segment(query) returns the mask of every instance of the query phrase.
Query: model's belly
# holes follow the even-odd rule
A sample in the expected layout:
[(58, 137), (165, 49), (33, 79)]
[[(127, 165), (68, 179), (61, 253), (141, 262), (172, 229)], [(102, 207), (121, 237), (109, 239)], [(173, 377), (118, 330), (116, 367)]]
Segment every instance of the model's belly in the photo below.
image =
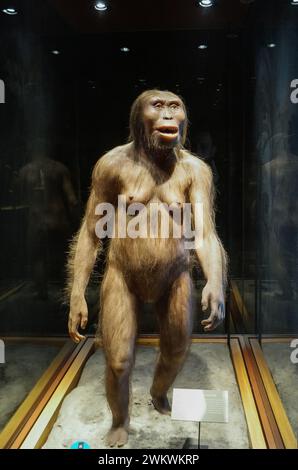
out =
[(126, 213), (117, 212), (115, 216), (115, 224), (113, 232), (113, 242), (114, 250), (123, 262), (123, 256), (126, 263), (129, 263), (131, 269), (146, 269), (151, 270), (157, 266), (166, 266), (177, 257), (181, 257), (184, 253), (184, 239), (182, 227), (183, 218), (183, 214), (179, 207), (174, 210), (170, 211), (167, 205), (159, 202), (151, 202), (146, 205), (133, 205), (129, 206)]
[(128, 284), (132, 291), (144, 302), (153, 302), (157, 301), (180, 273), (188, 269), (189, 261), (189, 254), (184, 248), (183, 241), (176, 239), (141, 239), (143, 238), (131, 239), (128, 238), (124, 239), (112, 239), (109, 252), (109, 262), (115, 262), (123, 271)]

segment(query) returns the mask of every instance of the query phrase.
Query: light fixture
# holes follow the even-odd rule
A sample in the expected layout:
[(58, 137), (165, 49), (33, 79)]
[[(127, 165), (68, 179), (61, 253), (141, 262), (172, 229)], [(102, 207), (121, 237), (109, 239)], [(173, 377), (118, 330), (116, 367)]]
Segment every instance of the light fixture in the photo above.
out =
[(8, 15), (17, 15), (18, 11), (17, 13), (16, 9), (12, 8), (8, 8), (1, 10), (4, 11), (2, 12)]
[(206, 44), (200, 44), (198, 47), (198, 49), (203, 50), (207, 49), (208, 47), (208, 45)]
[(274, 43), (268, 43), (267, 46), (269, 48), (275, 48), (276, 46), (276, 44)]
[(131, 51), (130, 50), (128, 47), (122, 47), (120, 48), (121, 52), (127, 53)]
[(213, 5), (213, 0), (201, 0), (198, 2), (199, 6), (206, 8), (214, 6)]
[(291, 0), (291, 5), (298, 6), (298, 0)]
[(60, 53), (60, 51), (55, 49), (56, 50), (52, 50), (51, 53), (54, 55), (59, 55)]
[(99, 11), (103, 11), (107, 10), (108, 7), (107, 6), (106, 2), (102, 1), (98, 1), (100, 2), (96, 2), (95, 7), (95, 9)]

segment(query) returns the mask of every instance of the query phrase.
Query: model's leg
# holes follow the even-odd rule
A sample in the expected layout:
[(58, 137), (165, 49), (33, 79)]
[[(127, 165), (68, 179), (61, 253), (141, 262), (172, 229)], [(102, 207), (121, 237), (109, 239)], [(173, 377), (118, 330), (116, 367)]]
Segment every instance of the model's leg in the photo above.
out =
[(150, 391), (152, 396), (152, 401), (156, 409), (160, 412), (166, 414), (170, 412), (170, 408), (167, 397), (167, 393), (170, 387), (173, 383), (184, 362), (189, 346), (192, 329), (192, 309), (191, 305), (192, 297), (192, 282), (188, 272), (183, 272), (176, 280), (173, 284), (168, 294), (161, 299), (157, 306), (160, 326), (160, 351), (157, 363), (152, 386)]
[(129, 386), (130, 374), (134, 359), (134, 350), (136, 334), (136, 312), (137, 302), (135, 298), (128, 289), (124, 278), (121, 272), (117, 268), (109, 267), (102, 284), (101, 293), (101, 324), (103, 344), (106, 358), (106, 390), (107, 398), (112, 414), (112, 426), (110, 431), (107, 436), (107, 443), (111, 446), (122, 446), (127, 442), (128, 436), (129, 414)]

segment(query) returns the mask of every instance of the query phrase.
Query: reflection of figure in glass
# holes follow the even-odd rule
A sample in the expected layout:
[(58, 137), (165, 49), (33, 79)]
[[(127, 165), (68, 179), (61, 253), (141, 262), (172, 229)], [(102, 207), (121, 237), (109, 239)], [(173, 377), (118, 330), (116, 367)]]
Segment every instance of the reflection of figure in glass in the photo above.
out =
[(293, 298), (293, 280), (298, 281), (298, 265), (297, 261), (298, 249), (298, 201), (297, 197), (298, 179), (298, 156), (291, 154), (288, 150), (288, 136), (281, 132), (273, 137), (271, 144), (274, 158), (263, 166), (263, 202), (265, 213), (266, 238), (268, 237), (270, 248), (269, 253), (274, 254), (269, 259), (269, 264), (279, 283), (282, 292), (280, 297), (289, 300)]
[(74, 217), (77, 206), (77, 200), (72, 185), (68, 169), (61, 163), (45, 156), (43, 141), (35, 141), (32, 150), (32, 161), (24, 166), (20, 171), (19, 177), (23, 202), (29, 205), (28, 234), (28, 245), (32, 275), (37, 293), (39, 298), (47, 299), (47, 281), (49, 273), (57, 279), (62, 278), (65, 251), (67, 240), (71, 234)]

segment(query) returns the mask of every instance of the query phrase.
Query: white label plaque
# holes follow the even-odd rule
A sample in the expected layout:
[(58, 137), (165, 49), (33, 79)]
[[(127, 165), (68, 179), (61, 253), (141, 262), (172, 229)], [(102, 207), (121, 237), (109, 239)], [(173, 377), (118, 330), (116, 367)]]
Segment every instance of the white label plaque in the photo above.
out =
[(172, 411), (171, 416), (173, 420), (177, 420), (199, 422), (207, 422), (228, 423), (228, 391), (210, 390), (184, 389), (173, 388)]

